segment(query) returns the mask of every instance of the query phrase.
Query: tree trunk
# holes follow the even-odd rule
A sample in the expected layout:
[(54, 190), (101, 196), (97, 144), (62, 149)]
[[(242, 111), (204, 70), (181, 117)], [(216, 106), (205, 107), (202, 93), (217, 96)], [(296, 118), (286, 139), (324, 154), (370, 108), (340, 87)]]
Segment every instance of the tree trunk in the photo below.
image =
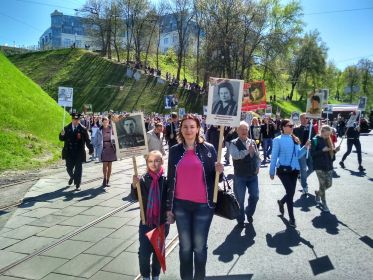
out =
[[(156, 21), (155, 21), (151, 32), (149, 40), (146, 51), (145, 62), (145, 66), (147, 66), (147, 63), (148, 55), (150, 47), (152, 36), (154, 32), (156, 25)], [(158, 70), (158, 67), (157, 68)]]

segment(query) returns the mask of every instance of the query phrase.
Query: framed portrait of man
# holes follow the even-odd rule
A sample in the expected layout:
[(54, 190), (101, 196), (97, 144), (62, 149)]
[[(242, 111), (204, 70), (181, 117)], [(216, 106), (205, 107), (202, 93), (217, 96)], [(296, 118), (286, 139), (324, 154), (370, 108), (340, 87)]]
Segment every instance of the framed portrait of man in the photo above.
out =
[(291, 119), (294, 124), (298, 124), (300, 120), (300, 112), (296, 111), (295, 111), (291, 113)]
[(308, 93), (307, 97), (306, 116), (306, 117), (314, 119), (320, 119), (321, 117), (322, 111), (322, 107), (324, 103), (324, 93), (319, 91), (317, 92), (312, 92)]
[(142, 111), (137, 113), (129, 114), (124, 117), (113, 120), (114, 132), (116, 141), (117, 158), (125, 158), (147, 154), (148, 150), (146, 138), (146, 134), (144, 118)]
[(67, 107), (72, 107), (73, 105), (73, 88), (67, 87), (59, 87), (58, 90), (58, 103), (60, 106)]
[(219, 125), (238, 126), (240, 121), (242, 100), (243, 88), (243, 80), (230, 79), (214, 78), (209, 78), (209, 90), (208, 97), (207, 114), (206, 123), (213, 125)]

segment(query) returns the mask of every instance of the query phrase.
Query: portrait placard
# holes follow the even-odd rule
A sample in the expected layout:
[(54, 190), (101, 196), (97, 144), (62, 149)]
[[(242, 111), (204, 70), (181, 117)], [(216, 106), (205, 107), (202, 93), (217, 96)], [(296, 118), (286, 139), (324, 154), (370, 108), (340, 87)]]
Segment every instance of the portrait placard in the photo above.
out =
[(178, 104), (178, 100), (176, 96), (177, 95), (165, 95), (164, 97), (165, 109), (170, 109), (175, 108)]
[(239, 126), (241, 111), (243, 89), (244, 81), (242, 80), (230, 79), (214, 78), (210, 77), (209, 82), (209, 90), (208, 97), (207, 114), (206, 123), (212, 125)]
[(134, 156), (144, 155), (148, 153), (148, 150), (146, 138), (146, 132), (144, 122), (144, 117), (142, 112), (130, 114), (117, 120), (113, 120), (114, 132), (116, 149), (118, 158), (126, 158)]
[(324, 92), (319, 91), (317, 92), (310, 92), (307, 97), (306, 116), (306, 117), (314, 119), (319, 119), (321, 118), (322, 110), (322, 104), (324, 104)]
[(58, 103), (60, 106), (67, 107), (72, 107), (73, 105), (73, 88), (67, 87), (59, 87), (58, 90)]
[(291, 119), (294, 124), (298, 124), (300, 120), (300, 112), (295, 111), (291, 113)]
[(363, 111), (365, 111), (366, 110), (367, 98), (366, 96), (362, 96), (359, 98), (358, 109), (358, 110)]
[(255, 111), (261, 109), (266, 109), (266, 90), (264, 81), (259, 81), (257, 82), (245, 83), (244, 86), (242, 101), (242, 111)]
[(185, 108), (179, 108), (178, 112), (179, 110), (179, 118), (183, 118), (183, 117), (185, 114)]

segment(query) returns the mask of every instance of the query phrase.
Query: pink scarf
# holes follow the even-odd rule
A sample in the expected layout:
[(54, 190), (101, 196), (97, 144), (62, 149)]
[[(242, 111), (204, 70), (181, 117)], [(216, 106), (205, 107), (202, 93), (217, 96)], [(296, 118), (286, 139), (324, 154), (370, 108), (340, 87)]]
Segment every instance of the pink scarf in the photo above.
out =
[(152, 225), (159, 226), (160, 224), (160, 212), (161, 196), (160, 191), (159, 180), (163, 173), (164, 172), (162, 166), (160, 170), (157, 174), (149, 170), (148, 173), (151, 176), (152, 180), (151, 185), (149, 191), (147, 205), (147, 210), (146, 217), (147, 225), (151, 226)]

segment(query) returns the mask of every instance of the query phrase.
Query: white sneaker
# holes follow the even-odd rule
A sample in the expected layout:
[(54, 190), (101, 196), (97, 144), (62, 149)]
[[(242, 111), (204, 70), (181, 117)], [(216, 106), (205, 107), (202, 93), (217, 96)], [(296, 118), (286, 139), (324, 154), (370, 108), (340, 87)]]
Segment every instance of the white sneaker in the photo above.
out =
[(150, 280), (150, 277), (144, 277), (141, 279), (146, 280)]

